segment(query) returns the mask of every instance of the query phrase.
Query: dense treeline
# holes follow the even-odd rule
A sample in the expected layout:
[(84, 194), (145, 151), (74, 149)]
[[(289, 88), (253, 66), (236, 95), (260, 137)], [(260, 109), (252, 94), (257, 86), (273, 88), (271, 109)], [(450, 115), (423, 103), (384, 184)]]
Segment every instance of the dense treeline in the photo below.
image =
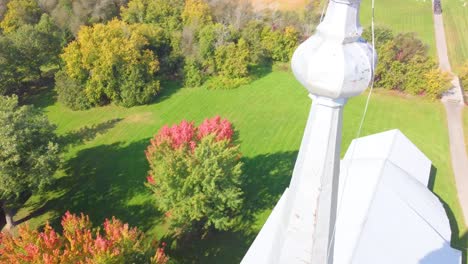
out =
[[(318, 20), (319, 1), (312, 1), (303, 12), (261, 10), (254, 10), (249, 1), (197, 0), (91, 0), (0, 0), (0, 16), (4, 16), (0, 24), (0, 93), (4, 95), (17, 94), (20, 98), (29, 91), (33, 84), (56, 72), (55, 81), (59, 101), (76, 110), (113, 103), (128, 107), (151, 102), (163, 87), (160, 80), (175, 79), (183, 81), (186, 87), (205, 86), (212, 89), (230, 89), (249, 82), (263, 69), (276, 62), (287, 62), (299, 41), (310, 35)], [(435, 98), (446, 88), (448, 76), (438, 71), (435, 63), (427, 54), (427, 47), (412, 33), (393, 35), (391, 31), (384, 29), (377, 29), (379, 61), (376, 78), (377, 86)]]
[[(304, 12), (256, 11), (248, 1), (158, 0), (101, 0), (97, 1), (85, 0), (76, 1), (66, 0), (9, 0), (1, 24), (1, 51), (0, 69), (4, 69), (0, 84), (2, 95), (25, 93), (32, 82), (40, 80), (43, 72), (52, 69), (61, 69), (54, 75), (59, 101), (75, 110), (113, 103), (128, 107), (150, 102), (159, 92), (161, 79), (181, 79), (187, 87), (204, 85), (214, 89), (225, 89), (234, 88), (251, 80), (256, 70), (276, 62), (287, 62), (300, 39), (311, 33), (318, 18), (318, 1), (312, 1)], [(19, 53), (24, 60), (16, 60)], [(0, 12), (5, 9), (0, 4)]]
[[(191, 87), (206, 84), (208, 88), (225, 89), (234, 88), (251, 80), (252, 69), (276, 62), (287, 62), (298, 43), (301, 35), (298, 29), (292, 26), (278, 25), (253, 10), (251, 6), (244, 1), (225, 2), (217, 1), (207, 2), (200, 0), (175, 1), (159, 0), (133, 0), (121, 8), (120, 19), (115, 19), (105, 24), (97, 23), (91, 26), (81, 28), (76, 39), (65, 48), (62, 58), (66, 66), (57, 76), (57, 90), (61, 101), (74, 109), (84, 109), (88, 107), (113, 102), (127, 107), (150, 102), (160, 89), (159, 80), (166, 78), (183, 79), (186, 86)], [(225, 16), (221, 11), (229, 7), (231, 11)], [(87, 35), (96, 35), (93, 39)], [(129, 49), (137, 52), (128, 53)], [(116, 43), (122, 43), (115, 48)]]

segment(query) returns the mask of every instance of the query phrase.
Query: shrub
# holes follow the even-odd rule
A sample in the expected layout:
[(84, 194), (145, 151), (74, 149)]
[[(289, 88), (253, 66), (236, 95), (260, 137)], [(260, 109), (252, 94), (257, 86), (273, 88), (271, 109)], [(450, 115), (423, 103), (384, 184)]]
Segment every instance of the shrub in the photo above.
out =
[(437, 69), (432, 69), (425, 74), (424, 73), (425, 84), (426, 82), (426, 87), (425, 91), (427, 95), (428, 96), (433, 99), (437, 99), (441, 97), (441, 95), (451, 87), (451, 83), (450, 82), (451, 78), (450, 74), (446, 72), (442, 72), (441, 70)]
[(184, 70), (184, 83), (186, 87), (197, 87), (203, 84), (203, 75), (202, 70), (200, 66), (196, 60), (192, 59), (187, 59), (185, 63)]
[(462, 67), (460, 71), (460, 79), (462, 87), (464, 90), (464, 91), (468, 92), (468, 63), (467, 61)]
[(218, 47), (216, 50), (215, 55), (216, 68), (219, 75), (224, 76), (228, 78), (242, 78), (248, 76), (248, 66), (249, 50), (246, 42), (241, 38), (238, 43), (230, 43), (226, 45)]
[(92, 229), (92, 225), (88, 216), (83, 215), (79, 216), (67, 212), (63, 217), (61, 223), (63, 230), (62, 236), (47, 224), (44, 228), (42, 232), (30, 229), (27, 225), (19, 227), (18, 236), (12, 236), (8, 234), (0, 233), (0, 260), (3, 263), (44, 263), (48, 264), (57, 263), (144, 263), (163, 264), (167, 263), (168, 259), (164, 252), (164, 247), (159, 247), (153, 257), (148, 257), (149, 249), (143, 243), (143, 233), (136, 228), (132, 228), (113, 217), (111, 220), (105, 220), (102, 229)]
[(233, 138), (234, 131), (230, 122), (219, 117), (215, 117), (204, 121), (198, 128), (194, 124), (185, 121), (171, 127), (165, 126), (156, 134), (146, 152), (150, 167), (147, 185), (153, 192), (156, 197), (156, 207), (161, 211), (165, 212), (170, 225), (177, 234), (207, 232), (211, 229), (226, 230), (233, 228), (237, 223), (243, 199), (243, 194), (240, 188), (241, 167), (239, 147)]
[(63, 71), (58, 71), (55, 76), (55, 86), (58, 96), (58, 101), (73, 110), (83, 110), (87, 109), (91, 106), (84, 92), (84, 89), (81, 84), (77, 81), (67, 76)]

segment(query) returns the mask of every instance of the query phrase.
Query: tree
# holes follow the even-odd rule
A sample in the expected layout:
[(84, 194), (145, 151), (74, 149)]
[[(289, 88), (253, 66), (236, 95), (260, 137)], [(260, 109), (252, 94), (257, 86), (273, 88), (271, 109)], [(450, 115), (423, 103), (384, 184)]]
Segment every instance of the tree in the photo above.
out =
[(25, 196), (29, 195), (33, 192), (37, 191), (50, 184), (53, 179), (53, 175), (59, 164), (59, 149), (57, 143), (57, 139), (54, 133), (55, 127), (49, 123), (45, 116), (30, 106), (19, 106), (17, 96), (9, 97), (0, 96), (0, 168), (0, 202), (3, 210), (6, 216), (7, 228), (14, 226), (13, 218), (14, 212), (20, 205)]
[(460, 74), (460, 79), (462, 87), (464, 90), (464, 91), (468, 92), (468, 62), (467, 62), (461, 67)]
[(407, 62), (416, 56), (427, 57), (428, 47), (417, 37), (416, 33), (412, 32), (410, 33), (401, 33), (396, 36), (393, 41), (395, 45), (394, 47), (396, 54), (395, 60), (396, 59), (402, 62)]
[(62, 236), (47, 223), (42, 232), (30, 229), (27, 225), (21, 226), (18, 232), (18, 237), (0, 233), (0, 261), (4, 263), (17, 263), (50, 264), (55, 263), (59, 264), (74, 263), (142, 263), (163, 264), (167, 263), (168, 259), (164, 252), (164, 246), (157, 248), (156, 252), (152, 257), (148, 257), (149, 249), (143, 242), (144, 237), (143, 233), (136, 228), (131, 228), (114, 217), (110, 220), (106, 219), (102, 228), (93, 229), (89, 217), (82, 214), (79, 216), (66, 212), (62, 219), (61, 224), (63, 228)]
[[(115, 19), (106, 24), (96, 24), (91, 27), (82, 27), (76, 40), (68, 45), (64, 50), (62, 58), (65, 63), (65, 69), (66, 76), (79, 83), (90, 105), (102, 105), (112, 102), (127, 107), (149, 103), (160, 90), (160, 85), (156, 74), (159, 69), (159, 62), (155, 52), (160, 44), (164, 42), (164, 35), (161, 28), (147, 24), (135, 24), (129, 25), (124, 22)], [(58, 89), (58, 91), (66, 91), (66, 89)]]
[(36, 1), (34, 0), (11, 0), (7, 5), (7, 10), (2, 21), (0, 23), (0, 27), (5, 33), (9, 33), (14, 31), (21, 26), (29, 24), (34, 24), (38, 22), (41, 15), (41, 11)]
[(80, 1), (72, 0), (37, 0), (41, 8), (46, 12), (51, 15), (61, 29), (70, 34), (69, 37), (73, 37), (79, 30), (81, 26), (96, 23), (103, 23), (119, 15), (120, 7), (126, 4), (127, 0), (78, 0)]
[(20, 56), (18, 56), (19, 52), (13, 41), (9, 38), (5, 36), (0, 35), (0, 95), (8, 95), (14, 93), (18, 88), (24, 76), (20, 66), (18, 65), (22, 65), (22, 61)]
[(148, 23), (155, 24), (167, 30), (167, 32), (171, 32), (182, 29), (182, 18), (181, 16), (184, 5), (184, 0), (131, 0), (126, 7), (121, 7), (121, 14), (122, 20), (128, 23)]
[(425, 91), (427, 96), (433, 99), (437, 99), (441, 97), (441, 95), (449, 89), (450, 89), (451, 85), (450, 80), (451, 82), (451, 77), (449, 73), (445, 72), (443, 72), (439, 69), (434, 68), (424, 74), (425, 84), (426, 82), (426, 87)]
[(121, 12), (122, 20), (130, 24), (143, 23), (155, 25), (163, 29), (166, 39), (164, 43), (161, 43), (160, 47), (156, 52), (161, 63), (161, 68), (160, 72), (165, 75), (170, 75), (175, 76), (180, 72), (183, 62), (183, 58), (181, 48), (181, 32), (183, 27), (181, 14), (184, 6), (184, 0), (131, 0), (126, 7), (121, 7)]
[(61, 47), (62, 34), (47, 14), (43, 14), (39, 22), (35, 25), (27, 24), (19, 26), (16, 30), (8, 33), (0, 37), (0, 95), (10, 95), (14, 93), (20, 96), (25, 92), (23, 84), (27, 81), (34, 81), (42, 78), (42, 70), (44, 66), (57, 65), (59, 61), (58, 57)]
[[(382, 46), (382, 45), (388, 42), (393, 40), (394, 38), (393, 32), (389, 29), (385, 27), (381, 27), (377, 26), (374, 31), (375, 40), (376, 48), (378, 51)], [(370, 27), (363, 31), (362, 37), (370, 43), (372, 42), (372, 28)]]
[(286, 27), (283, 31), (275, 30), (265, 27), (262, 33), (263, 44), (265, 48), (269, 53), (270, 57), (275, 61), (284, 62), (288, 62), (298, 44), (299, 40), (299, 32), (293, 27)]
[(185, 63), (184, 70), (184, 83), (186, 87), (196, 87), (200, 86), (203, 82), (204, 77), (202, 73), (202, 70), (200, 66), (196, 60), (188, 58)]
[(240, 188), (240, 184), (242, 172), (240, 159), (239, 146), (235, 144), (234, 133), (231, 123), (218, 117), (204, 121), (198, 128), (192, 123), (184, 121), (170, 128), (166, 125), (156, 134), (146, 152), (150, 167), (147, 185), (153, 192), (156, 197), (156, 207), (165, 213), (171, 226), (177, 234), (207, 232), (212, 229), (225, 230), (233, 228), (239, 219), (241, 206), (243, 202), (243, 194)]
[(58, 101), (73, 110), (83, 110), (87, 109), (91, 107), (91, 105), (85, 93), (83, 88), (79, 82), (74, 79), (70, 78), (64, 71), (58, 71), (55, 75), (55, 86), (58, 96)]
[(225, 25), (229, 25), (233, 26), (237, 31), (244, 27), (246, 23), (255, 18), (259, 14), (255, 14), (253, 6), (251, 1), (237, 0), (224, 1), (214, 0), (207, 0), (208, 5), (209, 4), (213, 18), (216, 22), (221, 23)]
[(241, 38), (236, 45), (236, 43), (230, 43), (226, 45), (221, 46), (216, 49), (215, 56), (216, 67), (218, 74), (225, 77), (234, 79), (237, 78), (244, 78), (248, 76), (249, 50), (246, 42)]
[(182, 14), (182, 18), (184, 25), (191, 26), (196, 27), (194, 28), (199, 28), (212, 22), (211, 10), (209, 5), (203, 0), (186, 0), (184, 8)]
[(4, 14), (6, 11), (6, 6), (8, 2), (8, 0), (0, 0), (0, 22), (3, 19), (4, 15)]
[(267, 51), (263, 44), (262, 39), (262, 30), (266, 27), (265, 23), (256, 20), (252, 20), (242, 29), (241, 36), (247, 43), (249, 47), (250, 53), (250, 61), (254, 64), (259, 64), (263, 62), (267, 57)]
[(49, 16), (44, 13), (37, 25), (24, 25), (20, 27), (14, 32), (7, 35), (12, 40), (17, 49), (18, 54), (15, 56), (21, 57), (22, 63), (21, 67), (23, 67), (25, 71), (25, 77), (29, 78), (40, 77), (42, 72), (41, 67), (52, 64), (57, 65), (59, 61), (58, 55), (59, 55), (61, 48), (61, 33)]

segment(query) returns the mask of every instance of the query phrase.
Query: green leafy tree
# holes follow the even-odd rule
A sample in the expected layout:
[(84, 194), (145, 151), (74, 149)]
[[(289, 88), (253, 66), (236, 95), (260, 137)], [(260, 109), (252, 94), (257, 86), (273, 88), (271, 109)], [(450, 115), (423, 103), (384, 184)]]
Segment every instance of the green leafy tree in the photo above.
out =
[(7, 10), (2, 21), (0, 23), (0, 27), (5, 33), (9, 33), (14, 31), (21, 26), (29, 24), (34, 24), (38, 22), (41, 15), (41, 11), (36, 1), (34, 0), (11, 0), (7, 5)]
[[(90, 105), (101, 105), (111, 102), (127, 107), (149, 103), (160, 90), (160, 85), (156, 74), (159, 69), (159, 61), (155, 52), (164, 37), (161, 28), (147, 24), (133, 24), (129, 25), (124, 22), (115, 19), (106, 24), (96, 24), (91, 27), (83, 27), (78, 34), (77, 40), (69, 44), (64, 50), (62, 58), (65, 63), (65, 72), (67, 76), (81, 85)], [(58, 88), (58, 92), (67, 90)]]
[(131, 0), (126, 7), (121, 8), (121, 18), (128, 23), (150, 23), (158, 25), (170, 32), (182, 29), (182, 19), (181, 15), (184, 7), (184, 0)]
[(247, 44), (244, 39), (240, 39), (237, 44), (235, 43), (230, 43), (226, 45), (221, 46), (216, 49), (215, 56), (216, 66), (218, 74), (230, 78), (244, 78), (248, 76), (249, 49)]
[(262, 41), (265, 48), (269, 53), (269, 54), (274, 61), (285, 62), (289, 61), (293, 53), (299, 42), (299, 32), (293, 27), (287, 27), (282, 31), (276, 30), (272, 30), (266, 26), (262, 33)]
[(71, 78), (63, 71), (58, 71), (55, 75), (55, 86), (58, 96), (58, 101), (73, 110), (84, 110), (90, 108), (91, 106), (90, 102), (86, 96), (83, 87), (80, 82), (76, 80)]
[(16, 56), (20, 57), (21, 66), (25, 72), (25, 77), (30, 78), (41, 77), (42, 73), (41, 67), (53, 64), (57, 65), (59, 61), (59, 55), (61, 48), (61, 34), (59, 30), (48, 15), (44, 14), (37, 25), (24, 25), (20, 27), (14, 32), (8, 35), (16, 47), (18, 53)]
[(59, 151), (56, 137), (54, 133), (55, 127), (49, 123), (45, 116), (30, 106), (18, 106), (18, 97), (5, 97), (1, 96), (0, 99), (0, 168), (0, 200), (2, 208), (6, 216), (7, 228), (14, 226), (13, 216), (16, 209), (20, 206), (23, 201), (24, 197), (48, 185), (53, 179), (53, 175), (59, 164)]
[[(428, 85), (424, 76), (430, 72), (436, 69), (436, 64), (433, 60), (428, 57), (424, 57), (417, 55), (405, 64), (405, 70), (400, 76), (402, 83), (401, 90), (414, 95), (425, 95), (429, 96), (428, 89)], [(439, 88), (443, 89), (447, 85), (443, 85)], [(434, 96), (430, 95), (432, 97)]]
[(38, 24), (33, 25), (27, 24), (21, 26), (14, 31), (6, 34), (0, 37), (0, 95), (10, 95), (14, 93), (21, 95), (26, 92), (27, 85), (23, 84), (28, 81), (34, 81), (41, 78), (44, 66), (58, 65), (59, 61), (58, 55), (61, 49), (61, 45), (62, 35), (60, 31), (51, 20), (47, 14), (43, 14)]
[(20, 87), (22, 79), (24, 78), (24, 73), (20, 67), (23, 63), (22, 58), (18, 56), (19, 52), (13, 41), (9, 38), (0, 34), (0, 95), (5, 95), (14, 93)]
[(214, 20), (212, 19), (210, 6), (203, 0), (186, 0), (184, 8), (182, 14), (182, 18), (184, 25), (189, 25), (194, 27), (199, 28), (210, 23)]
[(412, 33), (402, 33), (397, 35), (393, 40), (394, 44), (394, 48), (396, 53), (396, 59), (402, 62), (407, 62), (416, 56), (427, 57), (428, 47), (417, 37), (416, 33), (410, 32)]
[(460, 74), (460, 78), (461, 84), (464, 90), (464, 91), (468, 92), (468, 62), (461, 67)]
[[(376, 26), (374, 31), (376, 48), (378, 51), (382, 46), (382, 45), (390, 41), (393, 41), (394, 37), (393, 33), (390, 28)], [(370, 43), (372, 42), (372, 27), (371, 29), (370, 27), (363, 31), (362, 37)], [(380, 54), (380, 52), (377, 53)]]
[(262, 32), (266, 25), (262, 22), (257, 20), (252, 20), (242, 29), (241, 36), (247, 43), (249, 47), (250, 53), (250, 61), (254, 64), (259, 64), (263, 62), (267, 57), (267, 51), (264, 46), (262, 42)]
[(436, 68), (429, 70), (428, 72), (424, 74), (424, 77), (426, 85), (425, 92), (428, 97), (433, 99), (437, 99), (441, 97), (444, 92), (451, 88), (451, 84), (450, 82), (452, 78), (451, 78), (450, 74), (446, 72), (442, 72), (440, 69), (434, 69)]
[(204, 77), (202, 71), (201, 67), (198, 62), (194, 59), (186, 59), (185, 65), (184, 68), (184, 83), (186, 87), (197, 87), (201, 85), (202, 85)]
[(121, 12), (122, 20), (130, 24), (141, 23), (145, 23), (158, 26), (164, 30), (165, 40), (156, 52), (161, 63), (160, 73), (166, 75), (177, 75), (180, 71), (183, 64), (183, 59), (181, 47), (181, 34), (183, 26), (181, 16), (184, 5), (184, 0), (133, 0), (128, 3), (128, 6), (121, 8)]
[(216, 117), (204, 121), (199, 127), (195, 127), (193, 123), (183, 122), (170, 128), (166, 126), (161, 129), (151, 142), (146, 152), (150, 167), (147, 186), (151, 189), (156, 197), (156, 205), (158, 209), (164, 212), (171, 226), (177, 234), (184, 234), (191, 233), (198, 234), (205, 233), (213, 229), (220, 230), (228, 230), (237, 226), (243, 201), (243, 194), (240, 188), (241, 177), (242, 173), (239, 148), (233, 138), (234, 132), (230, 123), (226, 120)]

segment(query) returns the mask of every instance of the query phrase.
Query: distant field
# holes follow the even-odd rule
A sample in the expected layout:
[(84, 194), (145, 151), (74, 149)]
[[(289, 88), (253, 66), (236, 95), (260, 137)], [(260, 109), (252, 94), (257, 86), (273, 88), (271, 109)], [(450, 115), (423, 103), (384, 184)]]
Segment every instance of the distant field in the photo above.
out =
[(468, 0), (442, 0), (445, 27), (450, 58), (453, 69), (456, 73), (458, 67), (460, 67), (464, 62), (468, 61)]
[[(376, 0), (375, 9), (375, 17), (376, 25), (390, 27), (395, 33), (406, 32), (417, 32), (424, 42), (430, 46), (430, 53), (435, 56), (435, 47), (434, 28), (432, 14), (432, 5), (430, 0)], [(268, 6), (272, 8), (277, 8), (285, 10), (293, 10), (302, 8), (309, 2), (306, 0), (252, 0), (255, 6)], [(361, 10), (361, 21), (364, 27), (370, 26), (371, 16), (371, 0), (363, 0)], [(465, 13), (465, 16), (468, 22), (468, 13)], [(464, 27), (460, 27), (461, 32)], [(468, 42), (468, 34), (466, 37)], [(460, 1), (458, 0), (450, 0), (453, 1)]]
[[(386, 26), (398, 33), (403, 32), (416, 32), (426, 44), (430, 45), (430, 53), (435, 56), (436, 53), (435, 46), (434, 27), (432, 13), (432, 7), (431, 0), (375, 0), (375, 22), (377, 26)], [(361, 21), (364, 27), (370, 26), (371, 18), (371, 0), (363, 0), (361, 10)]]
[[(15, 220), (25, 218), (33, 226), (43, 225), (47, 220), (56, 225), (61, 215), (67, 210), (87, 213), (96, 224), (113, 215), (151, 234), (164, 235), (166, 230), (161, 214), (154, 209), (152, 197), (144, 185), (148, 166), (145, 158), (144, 151), (151, 137), (162, 125), (177, 123), (184, 119), (200, 122), (204, 119), (218, 114), (231, 120), (239, 132), (245, 172), (247, 181), (244, 189), (249, 210), (245, 213), (257, 219), (242, 228), (243, 232), (219, 233), (192, 244), (192, 248), (170, 253), (178, 263), (238, 263), (267, 217), (280, 195), (288, 185), (311, 104), (305, 91), (289, 72), (273, 72), (249, 85), (233, 90), (210, 91), (203, 88), (167, 88), (158, 101), (152, 104), (128, 109), (111, 106), (76, 112), (70, 111), (55, 101), (51, 93), (34, 101), (36, 105), (42, 107), (52, 122), (58, 126), (58, 133), (66, 137), (69, 146), (64, 157), (64, 167), (58, 176), (58, 181), (51, 191), (30, 199), (25, 209), (21, 210)], [(437, 169), (434, 191), (448, 204), (454, 236), (454, 243), (461, 247), (467, 247), (466, 243), (459, 241), (458, 236), (464, 233), (463, 220), (459, 206), (449, 158), (448, 134), (445, 124), (445, 112), (441, 103), (428, 101), (416, 97), (404, 98), (399, 95), (380, 92), (373, 97), (362, 136), (398, 128), (408, 137), (431, 159)], [(351, 100), (345, 109), (343, 143), (343, 154), (355, 136), (365, 101), (365, 95)]]

